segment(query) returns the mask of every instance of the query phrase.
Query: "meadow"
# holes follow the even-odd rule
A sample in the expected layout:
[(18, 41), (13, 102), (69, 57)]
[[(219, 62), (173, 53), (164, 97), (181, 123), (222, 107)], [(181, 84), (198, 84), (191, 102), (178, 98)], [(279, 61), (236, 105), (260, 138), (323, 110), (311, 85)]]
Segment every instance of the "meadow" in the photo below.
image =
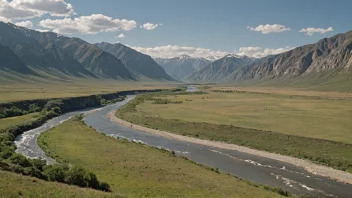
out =
[(32, 121), (36, 120), (36, 119), (39, 114), (40, 113), (32, 113), (28, 114), (21, 116), (12, 117), (0, 119), (0, 131), (12, 127), (10, 126), (22, 125)]
[(148, 117), (160, 117), (166, 119), (174, 119), (191, 122), (204, 122), (212, 124), (216, 124), (231, 125), (245, 128), (249, 128), (299, 136), (330, 140), (348, 143), (352, 143), (352, 95), (346, 94), (336, 95), (327, 95), (327, 93), (295, 91), (280, 92), (274, 90), (271, 94), (268, 90), (259, 93), (260, 90), (248, 91), (241, 89), (234, 91), (230, 89), (220, 89), (221, 91), (228, 90), (231, 92), (213, 92), (209, 90), (209, 94), (203, 95), (172, 95), (164, 99), (182, 101), (182, 104), (178, 104), (154, 105), (152, 101), (147, 101), (137, 106), (137, 111)]
[(102, 80), (79, 80), (81, 81), (74, 80), (76, 81), (62, 82), (58, 81), (50, 82), (27, 83), (25, 84), (21, 82), (17, 83), (0, 83), (0, 103), (5, 103), (17, 101), (36, 99), (62, 98), (71, 97), (85, 96), (90, 95), (112, 93), (119, 91), (132, 90), (160, 89), (173, 88), (180, 86), (180, 84), (176, 82), (172, 83), (168, 82), (142, 82), (124, 81)]
[(75, 119), (65, 122), (61, 125), (42, 134), (39, 138), (39, 144), (50, 156), (54, 156), (59, 162), (68, 162), (75, 165), (81, 166), (95, 173), (99, 178), (109, 183), (113, 193), (117, 193), (129, 197), (279, 197), (279, 195), (268, 190), (263, 190), (270, 188), (257, 185), (246, 182), (227, 174), (224, 174), (201, 165), (196, 164), (184, 158), (178, 157), (171, 152), (154, 148), (148, 146), (106, 136), (85, 125), (82, 121)]
[[(352, 136), (351, 132), (352, 126), (350, 120), (352, 113), (351, 101), (347, 95), (343, 98), (325, 97), (319, 93), (308, 95), (299, 94), (291, 95), (284, 91), (273, 93), (253, 91), (214, 89), (210, 88), (206, 90), (209, 94), (150, 94), (142, 95), (116, 112), (117, 116), (130, 122), (152, 128), (173, 132), (182, 135), (225, 142), (281, 154), (310, 160), (316, 163), (347, 171), (352, 172), (352, 146), (351, 142)], [(157, 98), (169, 101), (179, 101), (178, 103), (158, 104), (154, 102)]]
[(92, 190), (93, 189), (80, 188), (75, 186), (71, 186), (59, 183), (49, 182), (45, 181), (35, 178), (21, 175), (4, 171), (0, 171), (0, 197), (28, 197), (45, 198), (49, 197), (54, 198), (84, 197), (87, 198), (104, 197), (108, 198), (109, 197), (113, 198), (123, 197), (116, 194), (114, 195), (100, 191)]

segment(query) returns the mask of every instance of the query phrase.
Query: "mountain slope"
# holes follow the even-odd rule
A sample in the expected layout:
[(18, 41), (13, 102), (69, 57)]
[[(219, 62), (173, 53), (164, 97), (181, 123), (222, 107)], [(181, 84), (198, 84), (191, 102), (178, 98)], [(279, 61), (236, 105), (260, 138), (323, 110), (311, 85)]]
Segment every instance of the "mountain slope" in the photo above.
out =
[(17, 72), (27, 74), (31, 74), (32, 72), (11, 50), (9, 47), (4, 46), (0, 45), (0, 69), (1, 71), (12, 72)]
[(117, 58), (94, 45), (87, 42), (81, 39), (77, 38), (71, 38), (60, 35), (50, 32), (38, 34), (35, 31), (30, 35), (41, 43), (41, 44), (46, 45), (54, 44), (58, 46), (78, 62), (83, 65), (85, 69), (93, 73), (102, 78), (123, 79), (130, 79), (135, 80), (136, 76)]
[(71, 77), (76, 78), (95, 78), (112, 79), (121, 80), (119, 79), (135, 80), (139, 74), (125, 67), (125, 66), (118, 58), (87, 42), (77, 38), (70, 38), (55, 33), (49, 32), (44, 33), (13, 25), (14, 24), (0, 22), (0, 45), (7, 46), (18, 56), (18, 58), (34, 72), (45, 78), (52, 76), (59, 79)]
[(262, 61), (251, 64), (232, 74), (232, 79), (237, 80), (254, 80), (277, 79), (286, 80), (319, 74), (328, 74), (332, 72), (335, 73), (346, 74), (350, 73), (352, 66), (352, 31), (345, 33), (336, 35), (330, 38), (325, 38), (313, 44), (302, 46), (281, 54), (270, 57), (265, 57)]
[(146, 77), (151, 79), (162, 80), (174, 80), (167, 74), (163, 68), (159, 65), (149, 56), (141, 53), (124, 45), (119, 43), (113, 44), (102, 42), (103, 43), (99, 43), (95, 44), (96, 46), (109, 53), (113, 55), (117, 58), (121, 60), (126, 66), (127, 67), (141, 74)]
[(181, 55), (183, 56), (167, 59), (169, 58), (155, 58), (155, 61), (164, 68), (167, 73), (174, 78), (180, 80), (184, 79), (192, 73), (199, 70), (203, 68), (207, 65), (211, 63), (212, 62), (208, 60), (203, 58), (193, 58), (189, 56), (185, 55)]
[(233, 72), (238, 70), (250, 63), (253, 62), (253, 59), (246, 56), (239, 56), (230, 54), (208, 65), (202, 69), (193, 73), (189, 76), (188, 75), (187, 80), (192, 81), (218, 81), (223, 79), (232, 74)]
[(46, 71), (44, 72), (55, 74), (60, 73), (65, 75), (78, 77), (82, 77), (82, 75), (89, 76), (94, 76), (90, 72), (83, 68), (82, 65), (68, 55), (59, 47), (52, 44), (43, 45), (38, 41), (30, 36), (32, 34), (42, 34), (38, 32), (24, 28), (15, 26), (15, 25), (9, 23), (7, 24), (0, 22), (0, 44), (9, 47), (18, 57), (25, 65), (29, 66), (35, 70)]

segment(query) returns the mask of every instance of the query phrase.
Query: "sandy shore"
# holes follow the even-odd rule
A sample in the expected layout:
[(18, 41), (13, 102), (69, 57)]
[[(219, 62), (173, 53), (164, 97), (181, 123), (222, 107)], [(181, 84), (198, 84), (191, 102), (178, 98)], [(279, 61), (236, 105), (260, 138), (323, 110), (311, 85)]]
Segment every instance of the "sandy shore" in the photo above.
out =
[(131, 126), (135, 129), (149, 133), (159, 135), (167, 138), (180, 140), (186, 142), (194, 143), (208, 146), (220, 148), (224, 149), (235, 150), (246, 153), (263, 157), (280, 161), (292, 164), (296, 166), (301, 167), (310, 172), (314, 174), (326, 177), (342, 182), (352, 184), (352, 174), (347, 172), (338, 170), (328, 167), (320, 165), (315, 164), (309, 161), (296, 158), (268, 152), (249, 148), (232, 144), (214, 141), (199, 139), (191, 137), (184, 136), (164, 131), (152, 129), (127, 122), (116, 117), (114, 110), (107, 115), (108, 119), (114, 122), (127, 127), (131, 127)]

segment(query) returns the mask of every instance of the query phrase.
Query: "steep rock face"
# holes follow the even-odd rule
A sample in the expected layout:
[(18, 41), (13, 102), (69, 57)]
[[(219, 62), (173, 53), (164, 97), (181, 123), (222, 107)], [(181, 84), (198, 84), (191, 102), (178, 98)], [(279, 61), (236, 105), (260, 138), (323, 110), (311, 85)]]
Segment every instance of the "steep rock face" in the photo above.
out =
[(182, 80), (189, 76), (192, 72), (198, 71), (202, 69), (206, 66), (212, 62), (208, 60), (203, 58), (195, 58), (185, 55), (181, 55), (183, 56), (172, 58), (155, 58), (155, 61), (164, 68), (167, 73), (171, 76), (176, 79)]
[(339, 34), (332, 37), (323, 39), (314, 44), (302, 46), (281, 54), (264, 58), (260, 62), (256, 62), (245, 67), (238, 71), (234, 72), (233, 77), (236, 80), (267, 79), (274, 79), (278, 78), (283, 79), (291, 79), (299, 76), (303, 76), (312, 73), (346, 72), (351, 68), (352, 46), (352, 31), (343, 34)]
[(194, 81), (217, 81), (225, 79), (227, 77), (235, 71), (236, 71), (242, 68), (248, 64), (254, 61), (255, 60), (246, 56), (240, 56), (232, 55), (230, 54), (208, 65), (202, 69), (193, 73), (189, 76), (188, 75), (187, 80)]
[(117, 58), (121, 60), (126, 66), (127, 67), (141, 74), (146, 77), (151, 79), (164, 80), (173, 80), (165, 71), (162, 67), (149, 56), (141, 53), (120, 43), (112, 44), (104, 42), (103, 43), (99, 43), (95, 44), (96, 46), (109, 53), (113, 55)]

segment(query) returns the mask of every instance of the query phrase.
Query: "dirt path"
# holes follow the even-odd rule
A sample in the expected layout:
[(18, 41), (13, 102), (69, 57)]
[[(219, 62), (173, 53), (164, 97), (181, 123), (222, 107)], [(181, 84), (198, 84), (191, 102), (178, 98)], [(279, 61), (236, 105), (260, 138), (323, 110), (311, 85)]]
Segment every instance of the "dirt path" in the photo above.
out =
[(263, 157), (284, 162), (292, 164), (296, 166), (301, 167), (310, 172), (314, 174), (326, 177), (342, 182), (352, 184), (352, 174), (347, 172), (338, 170), (328, 167), (320, 165), (315, 164), (309, 161), (296, 158), (268, 152), (249, 148), (232, 144), (214, 141), (199, 139), (180, 135), (164, 131), (152, 129), (138, 125), (136, 125), (120, 119), (115, 116), (115, 112), (113, 111), (107, 114), (108, 119), (114, 122), (127, 127), (131, 127), (131, 126), (135, 129), (149, 133), (159, 135), (168, 138), (207, 146), (215, 147), (223, 149), (235, 150), (246, 153)]

